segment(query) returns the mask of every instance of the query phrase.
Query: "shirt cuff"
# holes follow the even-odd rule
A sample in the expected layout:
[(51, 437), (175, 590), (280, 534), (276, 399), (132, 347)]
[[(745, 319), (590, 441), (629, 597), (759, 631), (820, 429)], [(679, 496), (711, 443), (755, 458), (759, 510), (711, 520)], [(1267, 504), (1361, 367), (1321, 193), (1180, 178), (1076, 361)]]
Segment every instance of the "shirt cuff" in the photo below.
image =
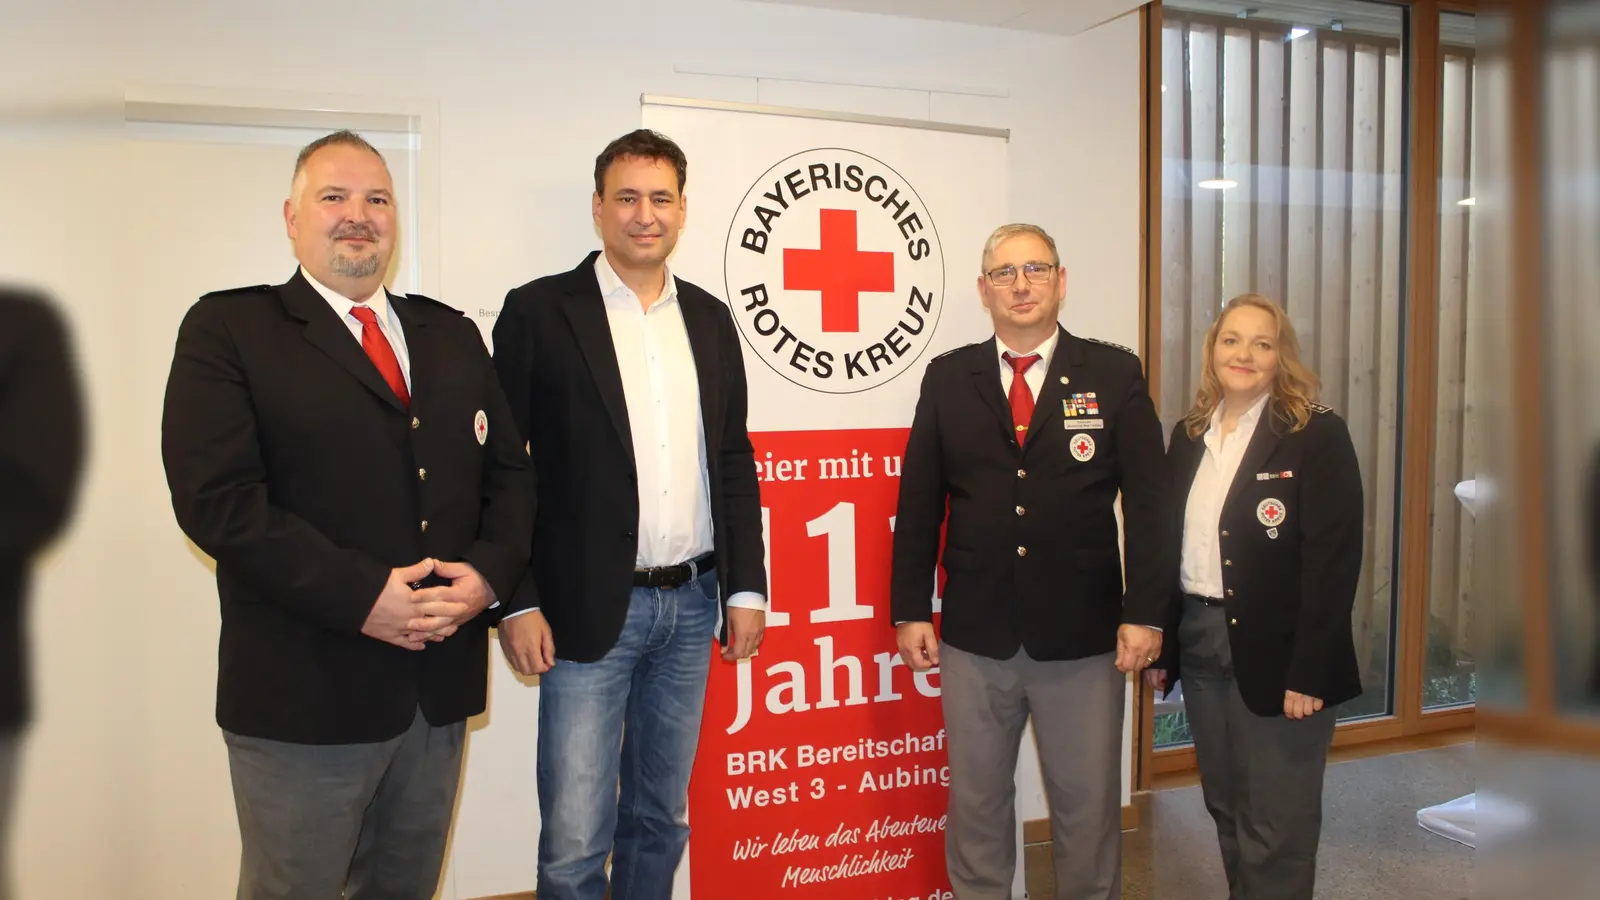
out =
[(540, 607), (532, 607), (504, 615), (500, 621), (503, 622), (510, 619), (527, 613), (540, 611)]
[(768, 611), (768, 601), (761, 594), (754, 592), (739, 592), (731, 595), (726, 603), (729, 608), (741, 608), (754, 609), (764, 612)]

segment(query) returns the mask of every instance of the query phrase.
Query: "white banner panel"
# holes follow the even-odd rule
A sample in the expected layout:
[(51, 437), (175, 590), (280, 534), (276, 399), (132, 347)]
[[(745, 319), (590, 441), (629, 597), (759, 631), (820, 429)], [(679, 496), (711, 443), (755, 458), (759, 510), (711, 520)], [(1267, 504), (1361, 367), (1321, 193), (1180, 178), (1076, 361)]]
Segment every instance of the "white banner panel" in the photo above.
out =
[(671, 264), (675, 272), (728, 300), (744, 335), (752, 401), (748, 420), (751, 431), (909, 426), (924, 364), (936, 354), (993, 334), (975, 289), (983, 243), (991, 229), (1007, 221), (1007, 142), (997, 137), (902, 127), (645, 103), (642, 124), (676, 140), (688, 156), (688, 220)]
[(939, 353), (993, 334), (976, 292), (982, 246), (991, 230), (1007, 221), (1007, 147), (1001, 136), (740, 109), (645, 102), (642, 124), (676, 140), (688, 157), (686, 226), (671, 263), (674, 272), (726, 299), (741, 332), (750, 391), (748, 421), (761, 480), (771, 606), (761, 655), (733, 666), (713, 657), (690, 803), (694, 834), (674, 887), (674, 898), (876, 898), (950, 900), (943, 855), (948, 773), (937, 673), (913, 674), (899, 660), (888, 618), (889, 571), (900, 464), (925, 365)]

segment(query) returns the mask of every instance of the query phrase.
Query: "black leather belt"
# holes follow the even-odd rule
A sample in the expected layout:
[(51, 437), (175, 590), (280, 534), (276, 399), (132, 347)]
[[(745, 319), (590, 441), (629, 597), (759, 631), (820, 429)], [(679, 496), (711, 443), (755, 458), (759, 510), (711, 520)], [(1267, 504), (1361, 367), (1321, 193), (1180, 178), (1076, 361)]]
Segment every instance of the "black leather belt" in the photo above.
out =
[(1186, 594), (1186, 596), (1199, 602), (1209, 607), (1220, 608), (1225, 606), (1224, 600), (1218, 598), (1214, 598), (1191, 594)]
[(634, 570), (633, 584), (637, 587), (666, 588), (675, 588), (695, 579), (715, 566), (715, 553), (707, 553), (685, 563), (677, 565)]

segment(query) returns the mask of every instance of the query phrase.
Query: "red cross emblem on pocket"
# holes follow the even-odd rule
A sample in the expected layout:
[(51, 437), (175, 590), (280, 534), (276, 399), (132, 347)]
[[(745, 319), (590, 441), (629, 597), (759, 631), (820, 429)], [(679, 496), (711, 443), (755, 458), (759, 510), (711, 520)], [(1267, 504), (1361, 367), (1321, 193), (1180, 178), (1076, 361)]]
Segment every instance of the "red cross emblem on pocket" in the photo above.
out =
[(1274, 498), (1268, 498), (1260, 502), (1257, 508), (1257, 517), (1262, 524), (1272, 528), (1281, 524), (1286, 516), (1286, 509), (1282, 502)]

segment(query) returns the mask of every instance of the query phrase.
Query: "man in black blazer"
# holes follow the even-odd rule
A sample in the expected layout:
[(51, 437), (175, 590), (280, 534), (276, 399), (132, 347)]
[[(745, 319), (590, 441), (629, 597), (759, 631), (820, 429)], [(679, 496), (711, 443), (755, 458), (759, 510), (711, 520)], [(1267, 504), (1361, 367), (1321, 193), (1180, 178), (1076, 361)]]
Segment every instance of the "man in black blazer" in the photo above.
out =
[(764, 628), (766, 582), (758, 486), (746, 421), (747, 393), (741, 346), (731, 314), (719, 299), (671, 273), (666, 264), (685, 218), (686, 159), (666, 137), (641, 129), (612, 142), (596, 160), (592, 214), (605, 246), (568, 272), (539, 279), (509, 292), (494, 330), (495, 360), (521, 436), (527, 439), (540, 476), (531, 566), (500, 624), (500, 641), (512, 665), (523, 674), (542, 674), (538, 734), (538, 787), (542, 822), (537, 893), (542, 900), (598, 900), (606, 895), (605, 857), (613, 853), (610, 898), (670, 898), (675, 870), (688, 837), (687, 788), (697, 744), (713, 634), (724, 644), (724, 661), (746, 658), (758, 648)]
[(0, 286), (0, 897), (8, 897), (8, 827), (18, 766), (19, 743), (32, 715), (24, 609), (29, 590), (29, 576), (36, 554), (63, 531), (77, 493), (85, 456), (82, 395), (66, 325), (49, 300), (40, 294)]
[(300, 154), (284, 216), (300, 268), (287, 283), (207, 294), (189, 310), (179, 332), (164, 405), (163, 455), (177, 521), (194, 543), (214, 558), (222, 610), (217, 715), (227, 745), (243, 846), (239, 898), (431, 898), (435, 892), (459, 778), (466, 718), (485, 709), (488, 608), (510, 598), (527, 562), (533, 506), (533, 474), (477, 328), (456, 310), (423, 296), (391, 294), (383, 285), (395, 242), (396, 213), (391, 178), (381, 155), (357, 135), (341, 131), (312, 143)]
[[(1009, 898), (1015, 866), (1014, 776), (1021, 735), (1031, 711), (1051, 813), (1058, 899), (1120, 897), (1120, 765), (1126, 678), (1159, 655), (1173, 565), (1167, 543), (1168, 505), (1161, 432), (1138, 358), (1129, 350), (1068, 334), (1056, 321), (1066, 282), (1054, 242), (1036, 225), (1009, 225), (996, 230), (985, 247), (978, 289), (995, 325), (996, 338), (945, 353), (927, 367), (904, 460), (894, 543), (891, 606), (902, 656), (915, 671), (940, 666), (951, 775), (946, 854), (951, 885), (963, 900)], [(942, 635), (934, 635), (932, 602), (936, 564), (945, 568)], [(1125, 588), (1114, 505), (1121, 494), (1127, 571)], [(940, 526), (948, 526), (941, 557)]]

